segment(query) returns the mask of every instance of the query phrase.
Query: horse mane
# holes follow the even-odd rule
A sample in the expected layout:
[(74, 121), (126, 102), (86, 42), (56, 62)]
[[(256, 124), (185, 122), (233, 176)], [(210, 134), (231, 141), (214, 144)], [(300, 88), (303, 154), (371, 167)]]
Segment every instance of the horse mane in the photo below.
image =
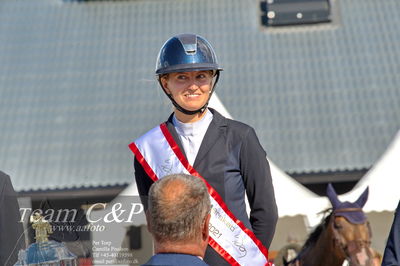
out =
[(331, 217), (333, 213), (332, 207), (321, 212), (322, 214), (323, 212), (324, 216), (321, 221), (320, 223), (313, 231), (309, 236), (305, 243), (298, 254), (293, 260), (289, 261), (286, 265), (290, 265), (289, 264), (301, 259), (302, 255), (309, 249), (315, 246), (316, 243), (321, 234), (325, 229), (329, 223)]

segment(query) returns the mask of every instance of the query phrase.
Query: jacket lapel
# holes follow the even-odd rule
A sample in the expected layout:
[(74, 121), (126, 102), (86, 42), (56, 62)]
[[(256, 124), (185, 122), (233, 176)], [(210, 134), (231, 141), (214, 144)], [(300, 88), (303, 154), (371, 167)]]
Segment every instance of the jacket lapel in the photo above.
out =
[(193, 167), (196, 169), (198, 168), (196, 168), (199, 163), (208, 153), (215, 144), (219, 138), (223, 137), (225, 132), (226, 126), (226, 122), (225, 118), (212, 108), (208, 108), (213, 114), (213, 119), (210, 124), (207, 130), (200, 147), (197, 155), (195, 159)]

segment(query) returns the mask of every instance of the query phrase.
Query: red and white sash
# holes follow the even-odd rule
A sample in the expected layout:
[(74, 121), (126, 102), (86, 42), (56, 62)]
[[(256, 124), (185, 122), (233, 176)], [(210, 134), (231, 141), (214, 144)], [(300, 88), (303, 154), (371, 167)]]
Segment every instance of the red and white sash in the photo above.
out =
[(244, 224), (233, 215), (219, 195), (197, 171), (190, 165), (168, 130), (165, 123), (151, 130), (129, 145), (136, 158), (141, 164), (150, 178), (155, 181), (169, 174), (182, 173), (190, 174), (201, 178), (207, 186), (212, 206), (211, 211), (211, 216), (209, 228), (209, 245), (215, 249), (220, 255), (232, 265), (249, 265), (253, 266), (260, 265), (274, 265), (268, 261), (268, 251), (256, 237), (253, 232), (244, 226)]

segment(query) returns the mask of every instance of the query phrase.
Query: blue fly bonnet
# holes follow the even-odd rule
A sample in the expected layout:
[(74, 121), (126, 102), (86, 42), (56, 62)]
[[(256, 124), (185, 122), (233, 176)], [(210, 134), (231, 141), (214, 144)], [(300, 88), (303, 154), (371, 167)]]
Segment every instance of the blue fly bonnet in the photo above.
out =
[(354, 224), (360, 224), (364, 223), (367, 219), (362, 209), (366, 202), (368, 198), (368, 186), (365, 190), (361, 195), (356, 201), (352, 203), (347, 201), (343, 202), (340, 201), (332, 185), (329, 182), (327, 189), (327, 196), (332, 204), (334, 216), (342, 216), (350, 222)]

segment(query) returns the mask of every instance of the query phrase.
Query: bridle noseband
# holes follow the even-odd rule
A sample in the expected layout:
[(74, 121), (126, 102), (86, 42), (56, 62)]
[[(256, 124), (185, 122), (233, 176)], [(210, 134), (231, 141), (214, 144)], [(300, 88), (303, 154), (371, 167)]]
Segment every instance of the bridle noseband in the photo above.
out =
[[(337, 213), (346, 212), (362, 212), (362, 208), (344, 208), (340, 209), (337, 209), (333, 210), (329, 223), (332, 228), (333, 233), (334, 235), (333, 237), (334, 245), (340, 246), (339, 247), (348, 260), (350, 259), (350, 256), (357, 252), (359, 246), (360, 247), (367, 247), (370, 245), (371, 241), (363, 240), (354, 240), (350, 241), (347, 243), (342, 243), (340, 240), (340, 235), (336, 228), (335, 227), (335, 223), (334, 221), (336, 216), (340, 216), (341, 215), (336, 215)], [(372, 232), (368, 221), (366, 221), (369, 233), (369, 238), (370, 240), (372, 236)]]

